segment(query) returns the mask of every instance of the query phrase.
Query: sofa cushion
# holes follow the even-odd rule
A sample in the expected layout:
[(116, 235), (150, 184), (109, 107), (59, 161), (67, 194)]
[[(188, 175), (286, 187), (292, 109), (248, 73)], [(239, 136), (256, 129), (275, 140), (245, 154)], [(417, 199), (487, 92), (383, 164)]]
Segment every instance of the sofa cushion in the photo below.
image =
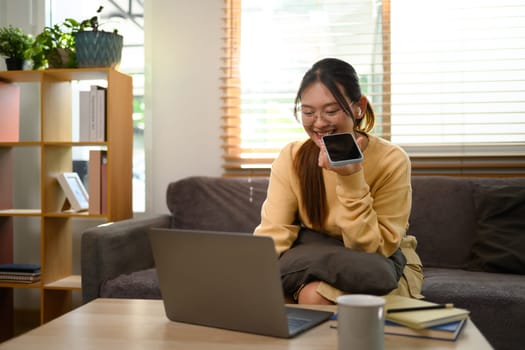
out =
[(268, 178), (232, 178), (200, 177), (194, 176), (170, 183), (167, 190), (167, 205), (172, 214), (173, 226), (184, 229), (196, 229), (245, 233), (251, 233), (260, 222), (260, 212), (262, 204), (266, 197)]
[(475, 184), (473, 194), (475, 208), (478, 219), (476, 240), (472, 248), (472, 253), (469, 264), (469, 269), (486, 271), (525, 274), (525, 187), (514, 185), (497, 185)]
[(137, 271), (130, 274), (121, 275), (113, 279), (105, 281), (101, 286), (100, 297), (105, 298), (120, 298), (143, 299), (161, 299), (161, 295), (157, 273), (155, 268), (151, 268), (149, 269)]
[(409, 220), (409, 228), (407, 233), (415, 236), (418, 242), (417, 251), (424, 266), (437, 267), (462, 268), (466, 266), (470, 254), (470, 250), (475, 238), (476, 222), (472, 197), (472, 186), (470, 182), (460, 178), (432, 176), (416, 177), (412, 177), (413, 198), (411, 214)]
[(509, 350), (518, 348), (517, 344), (525, 343), (525, 333), (522, 329), (522, 323), (518, 321), (525, 315), (525, 276), (513, 274), (496, 274), (488, 272), (477, 272), (458, 269), (424, 268), (424, 280), (422, 294), (430, 301), (438, 303), (453, 303), (457, 307), (464, 308), (471, 311), (470, 317), (483, 334), (496, 349)]

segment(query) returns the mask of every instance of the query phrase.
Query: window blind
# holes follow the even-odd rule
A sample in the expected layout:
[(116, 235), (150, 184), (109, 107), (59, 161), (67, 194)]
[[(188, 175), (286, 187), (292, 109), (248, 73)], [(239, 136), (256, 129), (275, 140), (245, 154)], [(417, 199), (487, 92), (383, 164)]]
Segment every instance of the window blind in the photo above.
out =
[(392, 99), (391, 140), (403, 146), (412, 157), (413, 167), (421, 173), (444, 173), (486, 175), (509, 175), (524, 174), (525, 131), (525, 27), (523, 20), (525, 13), (525, 2), (517, 0), (504, 0), (497, 3), (485, 0), (441, 1), (425, 1), (408, 0), (391, 2), (391, 77)]
[(224, 175), (266, 175), (273, 159), (285, 144), (296, 139), (304, 139), (306, 135), (292, 113), (294, 97), (303, 74), (318, 58), (337, 57), (352, 63), (359, 74), (363, 91), (375, 108), (377, 119), (374, 133), (404, 147), (411, 156), (415, 170), (424, 173), (523, 173), (525, 137), (525, 46), (525, 27), (520, 20), (525, 14), (525, 4), (517, 0), (504, 0), (495, 4), (489, 1), (377, 1), (364, 0), (284, 1), (226, 0), (224, 104)]

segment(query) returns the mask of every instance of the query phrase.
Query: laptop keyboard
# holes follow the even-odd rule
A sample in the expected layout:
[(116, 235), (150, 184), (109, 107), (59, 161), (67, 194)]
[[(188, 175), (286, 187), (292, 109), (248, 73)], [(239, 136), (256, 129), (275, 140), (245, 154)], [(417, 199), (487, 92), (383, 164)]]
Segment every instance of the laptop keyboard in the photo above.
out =
[(295, 332), (293, 331), (299, 330), (311, 321), (312, 320), (302, 318), (292, 317), (288, 317), (288, 327), (290, 332)]

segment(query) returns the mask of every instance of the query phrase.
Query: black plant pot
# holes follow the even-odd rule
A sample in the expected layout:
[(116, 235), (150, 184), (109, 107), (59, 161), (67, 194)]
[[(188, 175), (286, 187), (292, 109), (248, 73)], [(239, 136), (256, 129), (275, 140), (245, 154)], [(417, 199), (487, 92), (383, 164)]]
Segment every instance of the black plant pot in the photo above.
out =
[(123, 45), (123, 37), (117, 33), (98, 31), (86, 31), (84, 32), (80, 32), (75, 35), (75, 43), (77, 64), (79, 68), (102, 67), (116, 67), (120, 64)]
[(5, 59), (7, 70), (23, 70), (24, 62), (25, 62), (24, 59), (14, 58), (7, 58)]

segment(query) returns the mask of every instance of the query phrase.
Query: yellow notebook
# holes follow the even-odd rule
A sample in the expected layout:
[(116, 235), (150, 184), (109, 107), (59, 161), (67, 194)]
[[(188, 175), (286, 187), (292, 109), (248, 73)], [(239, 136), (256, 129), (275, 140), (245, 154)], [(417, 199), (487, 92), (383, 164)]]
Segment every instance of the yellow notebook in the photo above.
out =
[(450, 308), (434, 309), (428, 310), (408, 311), (404, 312), (388, 313), (389, 309), (438, 305), (432, 302), (395, 295), (387, 295), (382, 297), (386, 300), (385, 310), (386, 309), (385, 319), (403, 325), (416, 329), (421, 329), (460, 320), (467, 318), (470, 312), (468, 310), (454, 307)]

